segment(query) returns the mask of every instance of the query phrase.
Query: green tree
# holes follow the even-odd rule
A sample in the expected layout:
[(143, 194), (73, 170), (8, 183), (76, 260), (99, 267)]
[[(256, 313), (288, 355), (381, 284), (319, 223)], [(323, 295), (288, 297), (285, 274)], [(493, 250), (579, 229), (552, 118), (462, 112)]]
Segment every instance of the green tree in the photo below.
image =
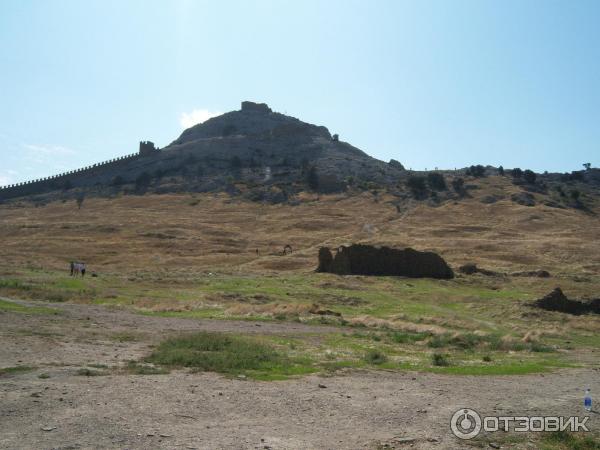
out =
[(456, 178), (452, 180), (452, 186), (455, 191), (460, 194), (462, 194), (464, 191), (464, 179), (462, 178)]
[(431, 172), (427, 174), (427, 183), (432, 190), (442, 191), (448, 189), (444, 178), (442, 174), (435, 172)]
[(416, 196), (420, 196), (424, 195), (427, 191), (426, 179), (422, 176), (413, 175), (408, 177), (406, 184), (407, 186), (412, 192)]
[(477, 178), (484, 177), (486, 172), (485, 167), (481, 165), (472, 165), (467, 169), (466, 174)]
[(523, 177), (525, 181), (529, 184), (534, 184), (536, 180), (537, 176), (534, 172), (528, 169), (523, 172)]

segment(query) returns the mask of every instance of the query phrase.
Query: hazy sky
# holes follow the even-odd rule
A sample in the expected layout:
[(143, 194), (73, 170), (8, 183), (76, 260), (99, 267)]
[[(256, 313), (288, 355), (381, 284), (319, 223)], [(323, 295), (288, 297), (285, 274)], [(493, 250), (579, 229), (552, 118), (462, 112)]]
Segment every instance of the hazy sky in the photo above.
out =
[(555, 171), (578, 170), (583, 162), (600, 163), (600, 0), (381, 1), (319, 0), (161, 1), (5, 0), (0, 3), (0, 185), (51, 174), (136, 151), (139, 140), (151, 140), (161, 147), (173, 141), (184, 128), (215, 113), (239, 109), (240, 100), (266, 102), (275, 110), (324, 126), (344, 140), (385, 161), (393, 157), (412, 169), (460, 167), (477, 163)]

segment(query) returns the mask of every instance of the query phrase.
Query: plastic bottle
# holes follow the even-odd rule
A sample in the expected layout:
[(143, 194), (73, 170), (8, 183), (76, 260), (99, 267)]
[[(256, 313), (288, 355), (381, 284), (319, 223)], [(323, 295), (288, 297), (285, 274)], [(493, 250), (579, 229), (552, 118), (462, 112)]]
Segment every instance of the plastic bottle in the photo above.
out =
[(588, 387), (585, 392), (584, 403), (584, 407), (586, 411), (590, 412), (592, 409), (592, 400), (590, 390)]

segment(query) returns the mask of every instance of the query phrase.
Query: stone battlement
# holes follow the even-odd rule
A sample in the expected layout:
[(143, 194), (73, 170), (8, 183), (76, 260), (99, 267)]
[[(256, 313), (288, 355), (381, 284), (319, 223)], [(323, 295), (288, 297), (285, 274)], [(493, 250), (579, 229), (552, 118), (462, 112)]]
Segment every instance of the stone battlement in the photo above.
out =
[(99, 169), (113, 166), (118, 167), (121, 163), (125, 163), (140, 157), (155, 154), (159, 151), (151, 141), (141, 141), (139, 152), (111, 159), (98, 163), (92, 165), (50, 176), (18, 183), (11, 184), (4, 186), (0, 186), (0, 200), (45, 192), (49, 190), (60, 189), (69, 189), (76, 180), (83, 176), (93, 175)]

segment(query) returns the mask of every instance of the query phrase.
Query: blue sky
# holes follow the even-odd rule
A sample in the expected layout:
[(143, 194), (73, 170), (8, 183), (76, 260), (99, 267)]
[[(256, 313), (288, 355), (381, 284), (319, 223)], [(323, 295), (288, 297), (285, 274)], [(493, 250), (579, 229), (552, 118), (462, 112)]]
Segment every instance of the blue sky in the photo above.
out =
[(600, 1), (509, 0), (429, 1), (276, 0), (164, 1), (7, 0), (0, 3), (0, 184), (35, 178), (136, 151), (139, 140), (151, 140), (163, 147), (176, 138), (185, 126), (215, 113), (239, 109), (240, 100), (267, 102), (273, 109), (329, 128), (331, 132), (381, 160), (395, 158), (411, 168), (452, 168), (481, 163), (553, 171), (579, 170), (584, 161), (600, 166)]

